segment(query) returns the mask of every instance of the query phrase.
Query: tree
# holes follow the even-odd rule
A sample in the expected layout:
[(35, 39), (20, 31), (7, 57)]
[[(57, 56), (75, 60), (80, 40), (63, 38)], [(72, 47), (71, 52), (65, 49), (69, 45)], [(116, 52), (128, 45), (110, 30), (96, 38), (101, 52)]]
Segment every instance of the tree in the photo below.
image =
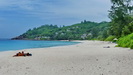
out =
[[(113, 5), (111, 6), (111, 10), (109, 11), (110, 13), (109, 12), (109, 17), (111, 20), (110, 27), (110, 31), (109, 29), (110, 34), (115, 36), (120, 37), (122, 35), (124, 27), (128, 25), (129, 25), (129, 22), (130, 24), (133, 20), (132, 16), (131, 16), (133, 11), (133, 7), (132, 2), (133, 0), (111, 0), (111, 1)], [(127, 32), (127, 29), (126, 30)]]
[(91, 33), (93, 38), (97, 37), (98, 36), (99, 28), (95, 27), (96, 28), (92, 28)]

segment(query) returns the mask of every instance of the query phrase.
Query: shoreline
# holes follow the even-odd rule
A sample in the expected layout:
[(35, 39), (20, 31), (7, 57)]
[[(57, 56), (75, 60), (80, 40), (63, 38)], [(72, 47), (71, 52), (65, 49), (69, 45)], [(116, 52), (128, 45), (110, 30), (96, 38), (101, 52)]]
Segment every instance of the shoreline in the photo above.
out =
[[(11, 57), (19, 51), (12, 51), (0, 52), (0, 73), (3, 75), (19, 75), (17, 74), (24, 75), (45, 75), (43, 74), (52, 75), (132, 75), (133, 73), (133, 54), (132, 56), (133, 51), (131, 49), (125, 48), (115, 47), (116, 44), (108, 42), (100, 41), (78, 41), (82, 43), (66, 46), (51, 47), (49, 48), (43, 48), (29, 49), (19, 50), (22, 51), (32, 53), (33, 56), (27, 57)], [(107, 46), (110, 46), (110, 48), (107, 48)]]
[[(28, 49), (32, 49), (36, 48), (34, 49), (39, 48), (46, 48), (60, 46), (71, 45), (76, 44), (81, 42), (67, 41), (63, 40), (57, 41), (51, 41), (53, 40), (50, 41), (46, 40), (48, 41), (44, 40), (43, 41), (39, 40), (16, 40), (15, 41), (16, 44), (15, 45), (13, 40), (13, 42), (10, 40), (8, 40), (12, 42), (7, 45), (4, 41), (4, 45), (3, 43), (3, 39), (2, 41), (2, 45), (4, 46), (0, 47), (0, 49), (1, 47), (0, 52), (9, 51), (15, 51)], [(21, 44), (21, 42), (22, 41), (22, 43), (23, 43), (24, 42), (24, 44), (22, 44)], [(8, 41), (7, 38), (6, 41)], [(33, 43), (33, 44), (30, 43), (34, 42)]]

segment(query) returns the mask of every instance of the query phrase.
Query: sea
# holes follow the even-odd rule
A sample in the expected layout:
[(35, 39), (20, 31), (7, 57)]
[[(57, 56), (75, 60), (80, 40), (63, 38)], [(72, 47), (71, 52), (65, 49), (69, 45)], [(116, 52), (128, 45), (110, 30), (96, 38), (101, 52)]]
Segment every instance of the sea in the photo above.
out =
[(42, 41), (28, 40), (12, 40), (4, 39), (0, 39), (0, 51), (4, 51), (17, 50), (27, 49), (38, 48), (42, 48), (53, 47), (58, 46), (73, 45), (78, 43), (80, 42), (76, 42), (64, 41)]

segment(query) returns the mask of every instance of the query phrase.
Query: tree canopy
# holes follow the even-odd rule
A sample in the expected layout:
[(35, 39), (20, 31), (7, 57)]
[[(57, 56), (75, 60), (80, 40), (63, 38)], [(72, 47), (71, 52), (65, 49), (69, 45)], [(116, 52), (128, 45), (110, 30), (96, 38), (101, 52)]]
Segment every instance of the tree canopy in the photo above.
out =
[(132, 32), (133, 31), (128, 28), (132, 26), (133, 18), (132, 14), (133, 12), (133, 5), (132, 4), (133, 0), (111, 0), (112, 4), (111, 8), (109, 12), (110, 12), (109, 15), (110, 20), (111, 18), (110, 27), (109, 34), (117, 37), (122, 37), (120, 36), (126, 35), (132, 33)]

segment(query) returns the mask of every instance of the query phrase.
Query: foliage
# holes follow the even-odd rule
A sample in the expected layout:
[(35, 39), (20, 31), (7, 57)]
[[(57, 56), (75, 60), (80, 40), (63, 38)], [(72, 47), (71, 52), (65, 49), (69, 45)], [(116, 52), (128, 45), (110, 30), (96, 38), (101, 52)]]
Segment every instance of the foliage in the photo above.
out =
[(44, 25), (40, 27), (36, 28), (30, 29), (26, 32), (23, 34), (17, 37), (13, 38), (14, 39), (27, 39), (42, 40), (82, 40), (87, 39), (85, 40), (90, 39), (104, 39), (108, 36), (107, 33), (108, 26), (108, 22), (102, 22), (100, 23), (92, 22), (84, 20), (85, 21), (83, 21), (80, 23), (75, 24), (70, 26), (67, 26), (59, 27), (55, 25)]
[(133, 40), (131, 40), (130, 47), (130, 49), (133, 49)]
[(133, 32), (132, 34), (125, 36), (124, 36), (120, 38), (119, 38), (117, 42), (119, 47), (128, 47), (132, 49), (133, 49)]
[(131, 31), (133, 30), (128, 29), (130, 28), (130, 24), (133, 20), (132, 14), (133, 10), (132, 0), (111, 0), (111, 1), (113, 5), (111, 6), (111, 10), (109, 11), (110, 13), (109, 12), (109, 17), (111, 20), (109, 29), (109, 33), (107, 34), (115, 36), (120, 37), (123, 35), (127, 35), (133, 32)]
[(122, 35), (125, 36), (123, 35), (129, 34), (133, 32), (133, 20), (132, 22), (125, 26), (123, 29)]
[(110, 36), (106, 38), (105, 41), (112, 41), (117, 37), (113, 36)]

